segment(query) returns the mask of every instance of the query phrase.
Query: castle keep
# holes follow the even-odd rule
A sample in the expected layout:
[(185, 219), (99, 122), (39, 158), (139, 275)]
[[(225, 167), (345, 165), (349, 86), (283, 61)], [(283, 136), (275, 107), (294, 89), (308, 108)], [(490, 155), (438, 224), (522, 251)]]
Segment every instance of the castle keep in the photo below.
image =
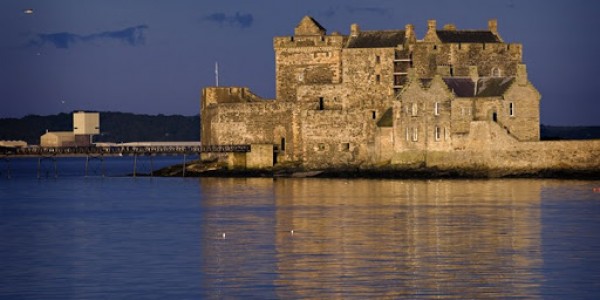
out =
[(413, 25), (406, 25), (404, 30), (361, 30), (358, 24), (351, 25), (349, 36), (334, 32), (330, 34), (313, 18), (306, 15), (296, 27), (292, 36), (274, 38), (276, 70), (276, 99), (263, 99), (243, 87), (207, 87), (202, 90), (201, 110), (202, 126), (201, 138), (203, 145), (251, 144), (254, 153), (253, 162), (241, 160), (246, 167), (267, 168), (278, 165), (291, 166), (301, 169), (407, 167), (423, 166), (439, 168), (540, 169), (556, 167), (557, 160), (562, 160), (563, 167), (588, 168), (590, 164), (600, 167), (593, 157), (600, 154), (598, 141), (588, 143), (564, 142), (539, 142), (539, 107), (541, 95), (528, 79), (520, 44), (505, 43), (499, 34), (497, 22), (491, 19), (484, 30), (460, 30), (450, 24), (439, 29), (435, 20), (428, 21), (428, 30), (422, 39), (416, 38)]

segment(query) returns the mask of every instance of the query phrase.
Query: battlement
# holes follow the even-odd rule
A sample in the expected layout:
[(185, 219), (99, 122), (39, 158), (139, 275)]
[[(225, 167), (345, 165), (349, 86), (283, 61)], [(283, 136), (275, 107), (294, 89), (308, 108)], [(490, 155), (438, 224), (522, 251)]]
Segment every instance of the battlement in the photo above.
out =
[(333, 47), (342, 48), (347, 40), (347, 36), (337, 35), (324, 35), (322, 36), (297, 36), (275, 37), (273, 40), (273, 45), (275, 49), (280, 48), (305, 47)]
[(207, 87), (202, 90), (202, 107), (205, 108), (212, 105), (216, 104), (225, 103), (249, 103), (253, 102), (264, 101), (264, 99), (258, 96), (251, 92), (249, 88), (245, 87)]

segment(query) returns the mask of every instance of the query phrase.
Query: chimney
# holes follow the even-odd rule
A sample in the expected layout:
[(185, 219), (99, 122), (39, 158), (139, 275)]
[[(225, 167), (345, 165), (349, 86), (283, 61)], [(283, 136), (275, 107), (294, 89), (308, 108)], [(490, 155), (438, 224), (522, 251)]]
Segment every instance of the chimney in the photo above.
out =
[(516, 78), (517, 84), (522, 86), (527, 84), (528, 82), (528, 78), (526, 66), (525, 64), (518, 64), (517, 67), (517, 73)]
[(488, 22), (488, 28), (492, 33), (496, 34), (498, 33), (497, 28), (498, 27), (497, 20), (495, 19), (490, 19)]
[(411, 24), (407, 24), (405, 27), (405, 39), (409, 41), (414, 37), (414, 26)]
[(350, 36), (352, 37), (356, 37), (358, 36), (360, 32), (359, 25), (355, 23), (353, 24), (351, 24), (350, 32)]
[(436, 20), (428, 20), (428, 31), (435, 31), (437, 26), (436, 24)]
[(470, 79), (474, 82), (474, 95), (477, 95), (478, 87), (479, 74), (478, 73), (478, 67), (476, 66), (469, 66), (469, 75)]

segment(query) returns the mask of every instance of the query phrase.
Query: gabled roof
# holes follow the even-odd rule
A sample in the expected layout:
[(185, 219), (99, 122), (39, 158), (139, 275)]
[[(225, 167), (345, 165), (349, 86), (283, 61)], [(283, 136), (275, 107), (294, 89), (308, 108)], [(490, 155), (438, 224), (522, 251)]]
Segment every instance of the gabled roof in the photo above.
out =
[(305, 16), (296, 27), (295, 30), (295, 35), (315, 35), (324, 34), (326, 33), (326, 29), (314, 19), (313, 18), (309, 16)]
[(442, 78), (450, 90), (458, 97), (497, 97), (502, 96), (514, 81), (514, 77), (486, 77), (480, 78), (477, 82), (477, 90), (475, 90), (475, 82), (468, 78), (448, 77), (450, 78)]
[(507, 91), (510, 86), (514, 81), (514, 77), (483, 77), (478, 82), (478, 88), (477, 97), (492, 97), (501, 96)]
[(404, 43), (405, 37), (405, 30), (387, 30), (385, 31), (363, 31), (359, 33), (357, 37), (351, 37), (348, 43), (347, 48), (393, 48), (399, 45)]
[(480, 30), (437, 30), (436, 33), (438, 37), (442, 43), (499, 43), (502, 41), (495, 34), (490, 31)]

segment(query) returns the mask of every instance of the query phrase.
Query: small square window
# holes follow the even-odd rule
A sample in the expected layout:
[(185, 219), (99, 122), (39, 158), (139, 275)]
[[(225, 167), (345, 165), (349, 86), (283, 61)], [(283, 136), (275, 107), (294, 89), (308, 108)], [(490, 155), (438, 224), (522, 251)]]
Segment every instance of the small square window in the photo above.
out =
[(350, 144), (348, 143), (342, 143), (340, 147), (340, 150), (345, 152), (349, 151), (350, 147)]
[(320, 151), (324, 151), (325, 149), (325, 144), (323, 143), (319, 143), (318, 146), (318, 150)]

